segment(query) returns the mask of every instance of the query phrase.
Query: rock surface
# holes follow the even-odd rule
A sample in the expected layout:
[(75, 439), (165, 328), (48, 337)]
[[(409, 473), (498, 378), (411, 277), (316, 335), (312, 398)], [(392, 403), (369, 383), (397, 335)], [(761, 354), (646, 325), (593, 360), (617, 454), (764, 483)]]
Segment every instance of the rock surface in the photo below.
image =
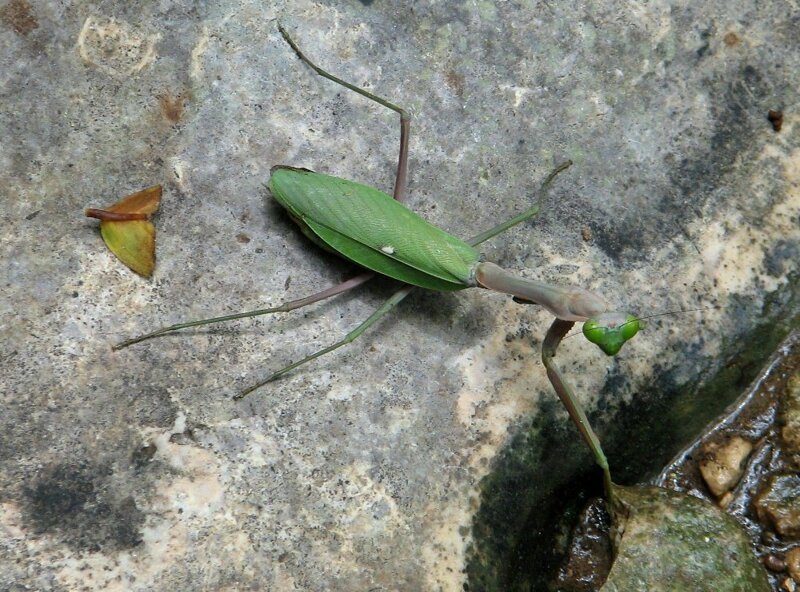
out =
[[(218, 1), (137, 3), (0, 0), (0, 144), (2, 289), (0, 293), (0, 489), (0, 588), (51, 590), (463, 590), (471, 545), (484, 551), (471, 527), (499, 452), (553, 398), (537, 356), (549, 318), (541, 311), (488, 293), (415, 294), (363, 339), (234, 405), (229, 397), (267, 373), (341, 337), (387, 297), (392, 286), (384, 281), (301, 312), (169, 337), (113, 353), (109, 344), (164, 324), (267, 306), (307, 294), (354, 274), (351, 266), (312, 248), (262, 188), (273, 164), (303, 166), (390, 189), (399, 128), (396, 116), (319, 78), (297, 60), (275, 29), (279, 19), (321, 65), (412, 110), (409, 204), (420, 214), (459, 236), (471, 236), (529, 206), (542, 177), (565, 157), (576, 163), (557, 183), (541, 216), (484, 246), (488, 259), (532, 277), (586, 286), (640, 315), (721, 305), (717, 310), (657, 318), (617, 358), (607, 359), (575, 338), (560, 354), (579, 391), (611, 417), (631, 401), (654, 407), (720, 374), (742, 385), (797, 318), (800, 251), (800, 139), (796, 96), (800, 75), (796, 14), (786, 2), (585, 3), (379, 3)], [(152, 282), (134, 275), (108, 253), (83, 208), (107, 204), (158, 182), (165, 188), (157, 226), (157, 266)], [(514, 487), (535, 483), (545, 498), (586, 459), (564, 449), (527, 467)], [(672, 420), (659, 422), (679, 444), (696, 415), (724, 408), (725, 396), (682, 406)], [(539, 502), (505, 488), (517, 505), (504, 507), (510, 537)], [(472, 590), (503, 578), (470, 571)], [(767, 120), (768, 110), (784, 111), (781, 132)], [(559, 470), (545, 471), (538, 464), (555, 460)], [(492, 559), (484, 569), (506, 569)]]
[(767, 483), (754, 500), (754, 507), (761, 521), (770, 524), (779, 535), (790, 542), (796, 542), (800, 536), (800, 476), (793, 474), (779, 474), (771, 477)]
[(744, 464), (753, 449), (752, 443), (741, 437), (736, 436), (721, 445), (712, 443), (703, 447), (702, 452), (706, 458), (699, 465), (700, 471), (707, 485), (713, 494), (718, 497), (726, 493), (735, 487), (739, 481), (744, 471)]

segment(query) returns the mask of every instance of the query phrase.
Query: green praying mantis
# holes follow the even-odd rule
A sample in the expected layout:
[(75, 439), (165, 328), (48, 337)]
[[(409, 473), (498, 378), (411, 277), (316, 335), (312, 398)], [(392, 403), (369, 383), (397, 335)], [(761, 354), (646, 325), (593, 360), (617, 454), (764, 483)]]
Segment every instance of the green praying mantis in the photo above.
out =
[[(536, 215), (540, 209), (538, 203), (517, 216), (465, 241), (455, 237), (428, 222), (404, 205), (407, 178), (410, 119), (408, 112), (387, 100), (345, 81), (322, 69), (307, 57), (283, 27), (278, 25), (281, 35), (301, 60), (321, 76), (395, 112), (400, 116), (400, 146), (393, 196), (366, 185), (300, 168), (280, 165), (272, 168), (268, 187), (273, 197), (282, 205), (308, 238), (321, 247), (355, 263), (368, 270), (351, 279), (315, 294), (274, 307), (176, 324), (115, 344), (115, 350), (173, 331), (297, 309), (350, 290), (379, 274), (399, 280), (405, 284), (364, 321), (339, 341), (275, 372), (236, 395), (237, 400), (298, 367), (353, 341), (396, 306), (416, 287), (442, 291), (454, 291), (472, 287), (479, 287), (513, 295), (517, 301), (541, 305), (560, 320), (584, 322), (583, 333), (589, 341), (596, 344), (608, 355), (613, 355), (639, 331), (639, 320), (631, 314), (614, 311), (604, 298), (593, 292), (576, 286), (558, 286), (515, 276), (482, 258), (475, 246)], [(540, 201), (556, 175), (572, 164), (568, 162), (558, 167), (545, 179), (540, 191)]]

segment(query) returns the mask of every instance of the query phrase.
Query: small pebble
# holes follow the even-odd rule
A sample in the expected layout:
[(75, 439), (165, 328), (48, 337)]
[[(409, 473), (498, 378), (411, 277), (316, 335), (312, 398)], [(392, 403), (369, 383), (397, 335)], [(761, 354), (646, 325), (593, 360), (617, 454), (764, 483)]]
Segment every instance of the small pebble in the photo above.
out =
[(765, 567), (771, 571), (776, 572), (783, 572), (786, 568), (786, 564), (784, 560), (780, 557), (772, 554), (770, 554), (763, 557), (763, 563)]
[(782, 111), (776, 110), (768, 110), (768, 119), (772, 125), (774, 132), (780, 132), (782, 128), (783, 120), (784, 116)]
[(735, 436), (721, 443), (712, 442), (705, 445), (701, 452), (704, 458), (699, 465), (700, 471), (707, 485), (713, 494), (718, 497), (733, 489), (741, 478), (746, 460), (752, 451), (753, 445), (747, 440), (739, 436)]
[(786, 552), (785, 557), (785, 563), (789, 574), (796, 582), (800, 582), (800, 547), (795, 547)]
[(785, 541), (796, 540), (800, 539), (800, 475), (793, 473), (779, 474), (771, 476), (761, 487), (753, 502), (753, 506), (761, 523), (770, 527)]

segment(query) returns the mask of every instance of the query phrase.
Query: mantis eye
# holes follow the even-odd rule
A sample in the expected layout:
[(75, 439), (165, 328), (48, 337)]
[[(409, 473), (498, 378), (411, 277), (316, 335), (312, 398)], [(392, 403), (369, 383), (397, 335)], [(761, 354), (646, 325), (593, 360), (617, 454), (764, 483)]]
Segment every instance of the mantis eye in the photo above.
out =
[(587, 340), (597, 345), (605, 353), (610, 356), (616, 355), (625, 343), (639, 332), (640, 326), (639, 320), (632, 315), (623, 315), (619, 313), (602, 314), (597, 319), (590, 319), (583, 324), (583, 333)]

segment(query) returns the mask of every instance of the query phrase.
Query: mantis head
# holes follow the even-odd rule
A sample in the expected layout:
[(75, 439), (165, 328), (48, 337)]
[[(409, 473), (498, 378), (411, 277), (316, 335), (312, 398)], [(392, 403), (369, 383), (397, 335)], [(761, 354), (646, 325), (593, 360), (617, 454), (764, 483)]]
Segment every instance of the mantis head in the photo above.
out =
[(639, 319), (629, 314), (617, 312), (610, 312), (601, 314), (586, 321), (583, 326), (583, 333), (587, 340), (597, 345), (605, 353), (610, 356), (616, 355), (625, 343), (637, 334), (640, 328)]
[(584, 321), (583, 332), (589, 341), (598, 345), (603, 352), (610, 356), (616, 355), (624, 344), (640, 330), (639, 319), (629, 314), (617, 312), (606, 312), (610, 307), (606, 300), (594, 292), (575, 286), (558, 286), (531, 279), (516, 277), (493, 263), (480, 262), (474, 270), (476, 285), (500, 292), (512, 294), (518, 302), (527, 302), (541, 305), (558, 318), (567, 321)]

